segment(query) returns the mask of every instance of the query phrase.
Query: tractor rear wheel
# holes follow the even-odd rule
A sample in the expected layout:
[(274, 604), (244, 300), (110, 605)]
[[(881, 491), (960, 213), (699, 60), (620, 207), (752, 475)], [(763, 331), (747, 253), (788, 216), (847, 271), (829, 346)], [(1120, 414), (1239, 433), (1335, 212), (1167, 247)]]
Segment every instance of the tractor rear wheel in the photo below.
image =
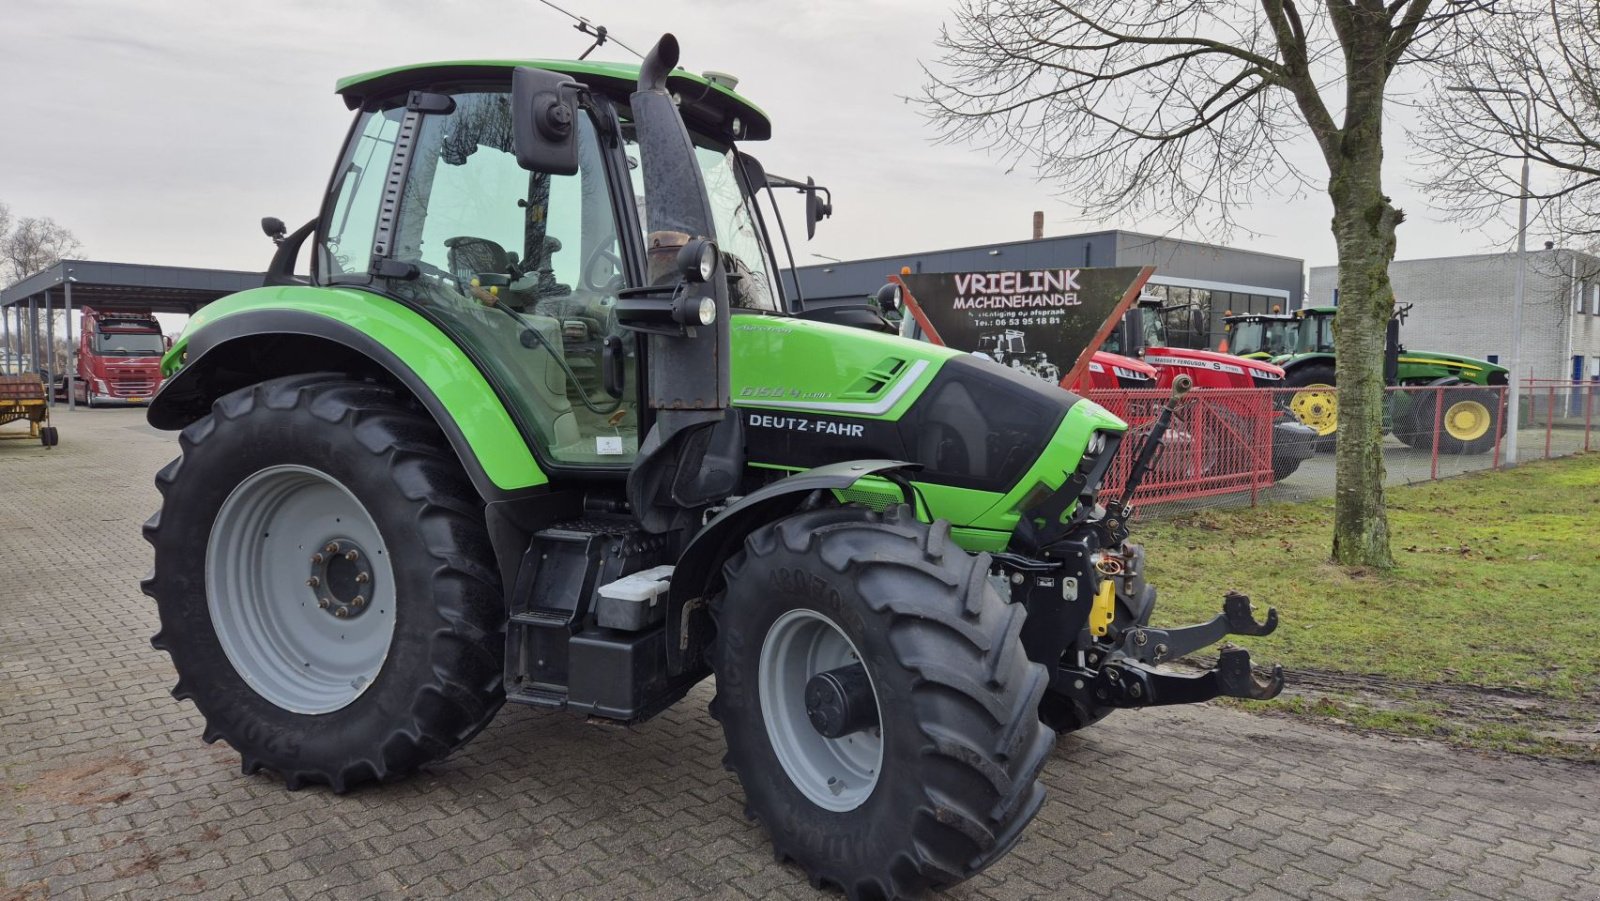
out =
[(1410, 447), (1420, 450), (1432, 450), (1435, 427), (1438, 431), (1438, 449), (1441, 454), (1457, 455), (1486, 453), (1492, 450), (1499, 435), (1504, 435), (1507, 423), (1498, 409), (1499, 399), (1493, 392), (1454, 389), (1443, 392), (1442, 400), (1432, 392), (1415, 392), (1410, 407), (1396, 415), (1395, 435)]
[(756, 530), (725, 568), (726, 589), (711, 604), (718, 631), (713, 657), (718, 686), (711, 713), (721, 722), (729, 749), (724, 764), (737, 775), (747, 796), (747, 814), (765, 825), (780, 859), (797, 862), (815, 886), (838, 886), (852, 899), (903, 897), (967, 879), (1007, 852), (1043, 802), (1037, 779), (1054, 741), (1037, 708), (1047, 685), (1045, 670), (1027, 659), (1019, 637), (1026, 609), (1003, 601), (988, 582), (989, 556), (971, 555), (951, 541), (948, 522), (924, 524), (903, 507), (880, 513), (853, 506), (799, 513)]
[(1292, 370), (1285, 375), (1285, 387), (1300, 389), (1288, 397), (1288, 405), (1291, 413), (1303, 424), (1315, 430), (1318, 434), (1317, 449), (1321, 451), (1331, 450), (1334, 445), (1339, 406), (1335, 369), (1331, 363), (1311, 363)]
[(224, 739), (240, 753), (245, 773), (271, 769), (292, 789), (316, 782), (342, 791), (356, 784), (400, 777), (464, 744), (489, 722), (503, 701), (503, 603), (477, 495), (434, 421), (408, 407), (392, 389), (327, 373), (277, 378), (226, 395), (180, 436), (182, 455), (156, 476), (163, 507), (144, 527), (155, 554), (155, 568), (142, 587), (156, 601), (162, 625), (151, 644), (170, 654), (179, 678), (172, 695), (193, 701), (205, 719), (204, 740)]

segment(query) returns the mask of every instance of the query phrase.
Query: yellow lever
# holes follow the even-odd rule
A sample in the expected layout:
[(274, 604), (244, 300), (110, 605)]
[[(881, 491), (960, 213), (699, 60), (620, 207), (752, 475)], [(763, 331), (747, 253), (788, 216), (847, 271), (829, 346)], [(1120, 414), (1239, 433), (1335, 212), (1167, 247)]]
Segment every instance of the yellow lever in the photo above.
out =
[(1102, 580), (1091, 607), (1088, 620), (1089, 632), (1097, 637), (1106, 635), (1110, 624), (1114, 620), (1115, 604), (1115, 579), (1107, 578)]

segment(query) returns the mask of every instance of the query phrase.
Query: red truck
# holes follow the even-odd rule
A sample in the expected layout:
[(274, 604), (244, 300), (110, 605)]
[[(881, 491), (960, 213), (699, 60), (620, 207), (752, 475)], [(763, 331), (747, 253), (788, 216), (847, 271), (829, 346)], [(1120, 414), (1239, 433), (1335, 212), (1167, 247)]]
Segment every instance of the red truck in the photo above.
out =
[(78, 345), (73, 354), (72, 389), (77, 401), (89, 407), (148, 403), (161, 384), (160, 360), (171, 341), (163, 335), (159, 321), (148, 311), (99, 311), (89, 307), (83, 307)]

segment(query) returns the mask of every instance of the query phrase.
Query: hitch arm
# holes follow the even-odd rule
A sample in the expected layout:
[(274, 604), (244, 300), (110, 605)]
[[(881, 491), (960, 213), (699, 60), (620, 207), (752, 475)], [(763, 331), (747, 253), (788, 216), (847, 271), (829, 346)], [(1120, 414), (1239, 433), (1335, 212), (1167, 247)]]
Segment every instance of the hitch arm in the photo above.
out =
[(1279, 695), (1284, 687), (1285, 681), (1281, 665), (1275, 665), (1267, 678), (1258, 677), (1253, 671), (1249, 652), (1242, 648), (1226, 648), (1221, 651), (1215, 668), (1196, 675), (1182, 675), (1156, 671), (1136, 663), (1124, 662), (1109, 664), (1100, 670), (1093, 683), (1095, 703), (1119, 707), (1162, 706), (1202, 702), (1218, 697), (1232, 697), (1255, 700), (1269, 700)]
[(1229, 635), (1266, 636), (1275, 631), (1279, 621), (1274, 607), (1269, 609), (1264, 622), (1256, 622), (1249, 596), (1231, 591), (1224, 596), (1223, 612), (1207, 623), (1172, 629), (1159, 629), (1143, 627), (1126, 630), (1118, 649), (1126, 657), (1143, 663), (1154, 664), (1176, 659), (1219, 641)]

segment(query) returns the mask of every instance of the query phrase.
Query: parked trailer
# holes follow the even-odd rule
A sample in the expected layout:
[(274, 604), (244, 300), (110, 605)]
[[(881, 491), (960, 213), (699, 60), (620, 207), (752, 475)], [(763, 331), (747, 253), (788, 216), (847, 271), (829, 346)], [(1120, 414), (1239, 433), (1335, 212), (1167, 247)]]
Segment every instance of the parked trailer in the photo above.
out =
[(43, 380), (36, 372), (19, 375), (0, 375), (0, 427), (16, 422), (27, 423), (28, 430), (25, 434), (12, 431), (0, 430), (0, 439), (14, 440), (37, 439), (47, 448), (55, 446), (58, 442), (58, 430), (49, 424), (50, 414)]

